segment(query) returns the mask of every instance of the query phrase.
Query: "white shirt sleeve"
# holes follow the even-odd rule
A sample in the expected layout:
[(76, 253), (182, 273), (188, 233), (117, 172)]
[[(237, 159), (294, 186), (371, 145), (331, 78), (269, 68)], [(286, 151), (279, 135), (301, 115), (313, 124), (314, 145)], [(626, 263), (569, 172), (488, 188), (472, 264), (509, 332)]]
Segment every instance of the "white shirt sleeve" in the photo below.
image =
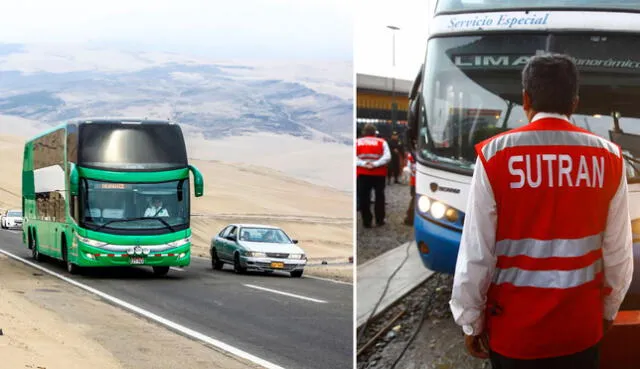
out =
[(383, 154), (381, 158), (373, 162), (373, 166), (376, 167), (380, 167), (385, 165), (391, 160), (391, 156), (390, 149), (387, 142), (383, 140)]
[(152, 208), (148, 208), (145, 210), (144, 217), (152, 217), (154, 214), (155, 213)]
[(624, 297), (628, 290), (632, 279), (633, 271), (633, 241), (628, 204), (628, 189), (626, 175), (624, 170), (620, 185), (610, 204), (606, 227), (603, 242), (603, 254), (605, 285), (612, 289), (612, 293), (604, 298), (604, 318), (608, 320), (614, 320)]
[(457, 260), (450, 306), (455, 322), (466, 328), (473, 328), (473, 335), (479, 335), (484, 330), (484, 314), (486, 303), (486, 295), (496, 267), (495, 244), (497, 221), (497, 214), (494, 194), (481, 161), (477, 159), (470, 187), (464, 225)]

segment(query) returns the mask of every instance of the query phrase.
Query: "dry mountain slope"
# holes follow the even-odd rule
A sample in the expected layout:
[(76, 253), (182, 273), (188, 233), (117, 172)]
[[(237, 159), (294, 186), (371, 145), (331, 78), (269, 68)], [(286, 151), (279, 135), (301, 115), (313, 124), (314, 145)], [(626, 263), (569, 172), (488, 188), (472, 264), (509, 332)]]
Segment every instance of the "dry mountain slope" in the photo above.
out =
[[(205, 179), (205, 196), (192, 199), (192, 225), (194, 233), (194, 254), (206, 256), (211, 237), (221, 230), (224, 225), (234, 222), (266, 223), (281, 226), (293, 237), (300, 240), (300, 244), (308, 254), (311, 263), (320, 259), (346, 261), (347, 257), (352, 255), (352, 200), (349, 194), (290, 178), (271, 170), (239, 164), (227, 164), (222, 162), (195, 160), (191, 162), (200, 169)], [(21, 197), (21, 166), (24, 137), (0, 135), (0, 209), (20, 207)]]

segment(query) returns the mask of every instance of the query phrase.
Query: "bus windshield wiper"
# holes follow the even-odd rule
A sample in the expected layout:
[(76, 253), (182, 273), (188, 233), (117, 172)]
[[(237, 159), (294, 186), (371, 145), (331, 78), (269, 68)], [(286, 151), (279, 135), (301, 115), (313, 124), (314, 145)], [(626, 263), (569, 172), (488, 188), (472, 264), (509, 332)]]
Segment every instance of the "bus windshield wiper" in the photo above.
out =
[(167, 228), (173, 232), (175, 232), (175, 229), (167, 222), (164, 219), (155, 217), (135, 217), (137, 218), (133, 218), (117, 219), (111, 220), (101, 225), (95, 230), (96, 232), (100, 230), (110, 224), (118, 222), (127, 222), (141, 220), (155, 220), (159, 221)]

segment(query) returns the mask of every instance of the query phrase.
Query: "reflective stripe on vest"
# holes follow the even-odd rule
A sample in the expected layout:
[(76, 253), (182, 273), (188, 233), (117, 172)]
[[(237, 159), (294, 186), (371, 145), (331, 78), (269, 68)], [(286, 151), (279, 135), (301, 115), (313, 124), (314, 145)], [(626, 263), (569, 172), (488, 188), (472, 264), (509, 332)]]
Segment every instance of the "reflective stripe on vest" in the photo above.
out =
[(518, 359), (534, 359), (574, 354), (596, 344), (602, 337), (603, 295), (605, 291), (602, 262), (602, 244), (609, 205), (620, 183), (623, 163), (619, 147), (566, 121), (553, 118), (544, 118), (528, 125), (491, 138), (477, 145), (476, 151), (485, 169), (495, 197), (498, 223), (495, 248), (496, 270), (487, 295), (486, 323), (491, 349), (505, 356)]
[[(362, 137), (356, 140), (356, 155), (360, 160), (377, 161), (384, 155), (384, 139), (370, 136)], [(371, 169), (358, 166), (356, 170), (357, 175), (382, 176), (387, 176), (387, 165), (382, 166)]]
[(494, 277), (493, 283), (497, 285), (505, 283), (509, 283), (515, 286), (522, 287), (553, 288), (566, 289), (580, 286), (593, 281), (598, 273), (602, 272), (602, 260), (598, 259), (589, 265), (579, 269), (563, 270), (541, 270), (537, 271), (525, 270), (516, 267), (512, 268), (501, 269)]

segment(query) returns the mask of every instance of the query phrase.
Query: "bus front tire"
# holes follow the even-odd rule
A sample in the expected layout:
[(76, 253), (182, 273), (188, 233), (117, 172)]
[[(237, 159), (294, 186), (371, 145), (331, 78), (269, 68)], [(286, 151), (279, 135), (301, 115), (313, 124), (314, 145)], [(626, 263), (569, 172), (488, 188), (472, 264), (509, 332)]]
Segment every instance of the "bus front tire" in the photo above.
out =
[(303, 273), (303, 270), (297, 270), (290, 272), (290, 276), (294, 278), (298, 278), (302, 277)]
[(67, 260), (66, 263), (68, 273), (73, 274), (77, 274), (79, 270), (79, 267), (75, 264)]
[(170, 267), (166, 266), (152, 266), (154, 275), (159, 276), (164, 276), (168, 274)]
[(69, 258), (66, 241), (66, 238), (62, 237), (62, 250), (63, 261), (65, 262), (67, 271), (70, 274), (77, 274), (79, 271), (79, 267), (75, 264), (70, 261)]

